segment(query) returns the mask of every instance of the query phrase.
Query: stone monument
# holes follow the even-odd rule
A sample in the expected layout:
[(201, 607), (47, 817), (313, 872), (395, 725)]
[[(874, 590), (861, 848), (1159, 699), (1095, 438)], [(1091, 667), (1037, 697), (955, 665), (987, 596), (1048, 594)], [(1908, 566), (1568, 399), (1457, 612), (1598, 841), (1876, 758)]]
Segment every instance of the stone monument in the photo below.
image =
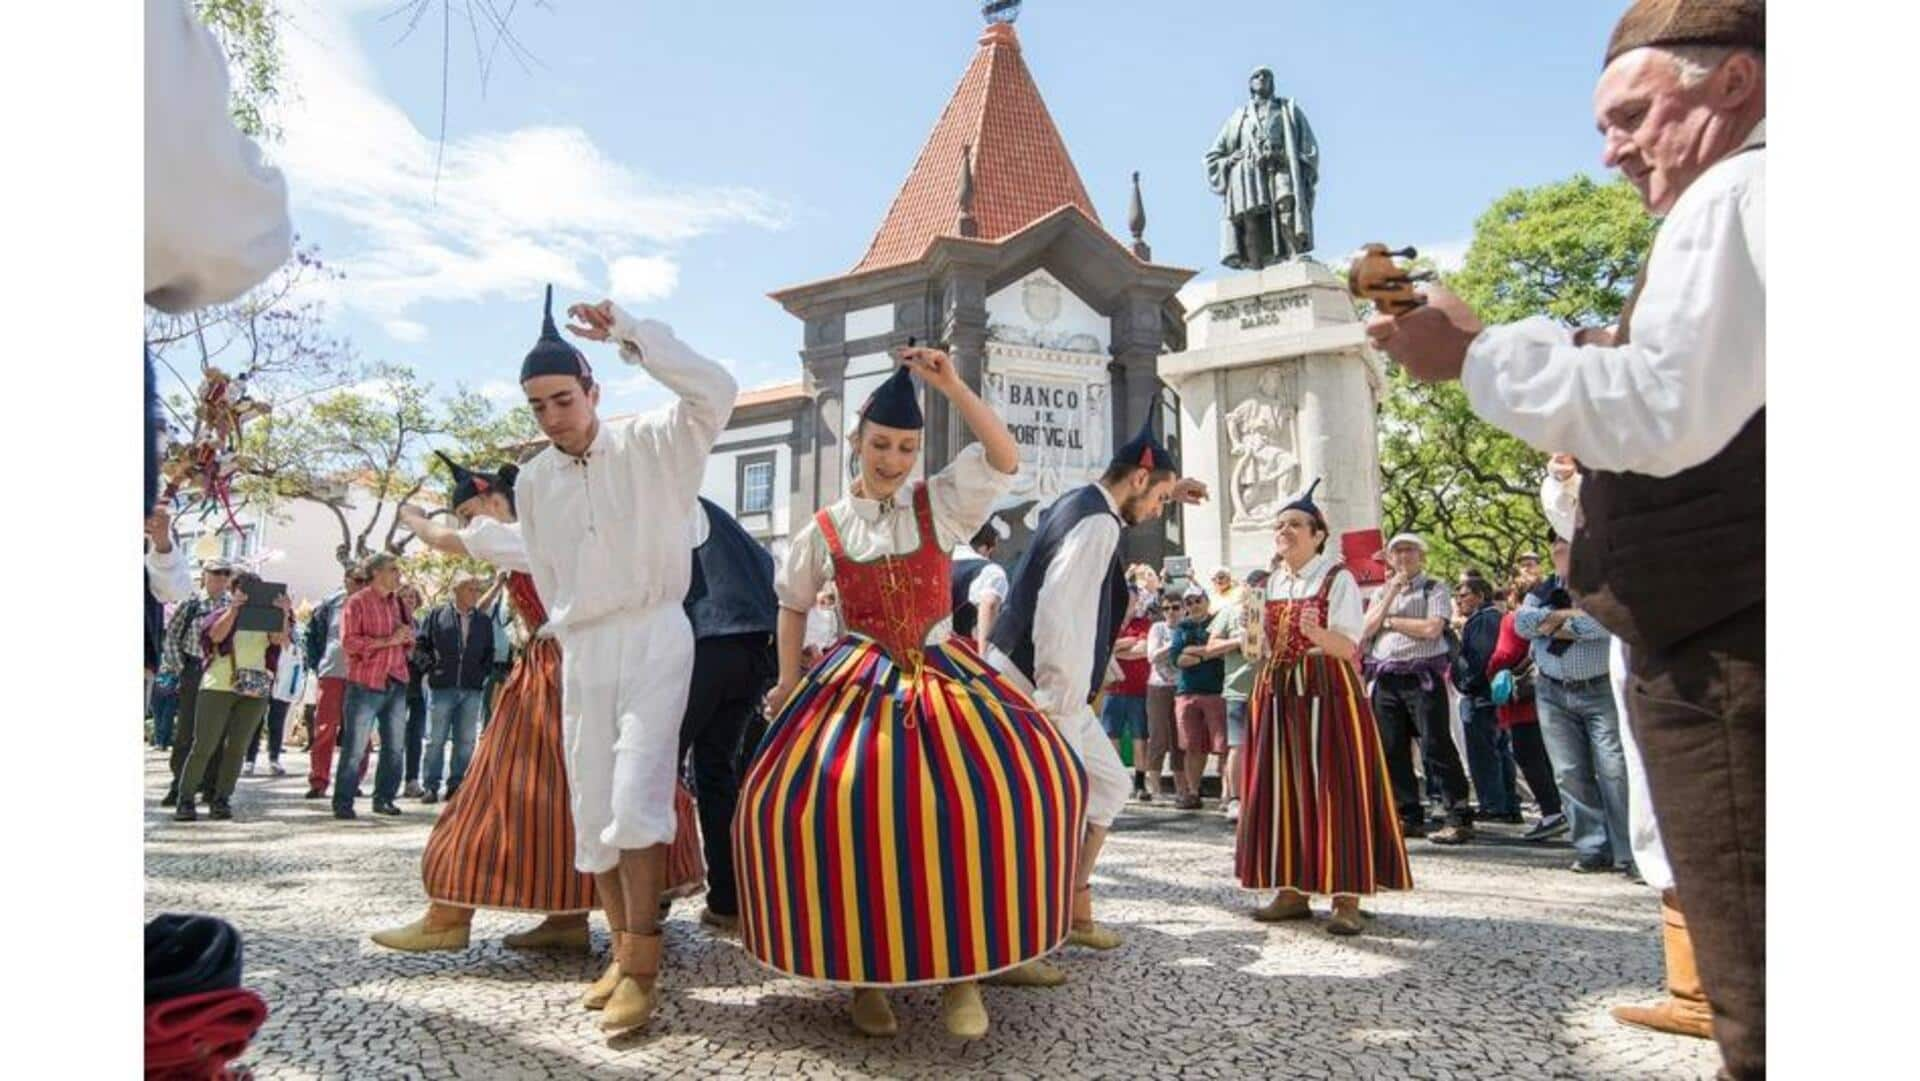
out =
[(1380, 527), (1377, 406), (1386, 381), (1380, 359), (1369, 346), (1343, 279), (1313, 260), (1297, 259), (1261, 270), (1191, 285), (1180, 294), (1187, 311), (1187, 350), (1161, 357), (1160, 376), (1179, 396), (1184, 443), (1183, 469), (1208, 483), (1216, 498), (1184, 511), (1184, 546), (1198, 568), (1228, 565), (1240, 573), (1266, 565), (1272, 554), (1272, 532), (1279, 509), (1318, 477), (1325, 479), (1316, 496), (1334, 531), (1328, 550), (1337, 552), (1340, 534)]
[(1210, 188), (1224, 200), (1219, 253), (1222, 264), (1231, 268), (1256, 270), (1303, 255), (1313, 250), (1312, 212), (1318, 185), (1319, 150), (1305, 114), (1293, 100), (1275, 96), (1272, 69), (1261, 67), (1249, 76), (1249, 101), (1230, 114), (1205, 156)]
[(1342, 276), (1308, 257), (1319, 152), (1303, 115), (1291, 100), (1274, 97), (1271, 71), (1262, 67), (1248, 81), (1252, 100), (1235, 110), (1206, 156), (1209, 184), (1223, 199), (1222, 263), (1245, 272), (1183, 288), (1187, 348), (1160, 358), (1159, 375), (1179, 396), (1185, 470), (1210, 483), (1215, 499), (1184, 511), (1183, 544), (1199, 574), (1225, 564), (1240, 573), (1269, 564), (1273, 551), (1272, 534), (1279, 509), (1319, 477), (1325, 480), (1316, 496), (1334, 531), (1328, 549), (1337, 553), (1341, 534), (1380, 527), (1377, 405), (1385, 384), (1383, 364), (1370, 347)]

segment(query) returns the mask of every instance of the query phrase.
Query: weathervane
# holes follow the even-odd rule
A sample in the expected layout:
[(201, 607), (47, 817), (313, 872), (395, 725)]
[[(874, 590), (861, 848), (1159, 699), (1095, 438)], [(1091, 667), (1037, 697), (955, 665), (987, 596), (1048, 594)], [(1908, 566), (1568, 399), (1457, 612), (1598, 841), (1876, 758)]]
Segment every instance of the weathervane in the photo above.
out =
[(1017, 19), (1022, 0), (988, 0), (980, 6), (982, 15), (989, 24), (1011, 24)]

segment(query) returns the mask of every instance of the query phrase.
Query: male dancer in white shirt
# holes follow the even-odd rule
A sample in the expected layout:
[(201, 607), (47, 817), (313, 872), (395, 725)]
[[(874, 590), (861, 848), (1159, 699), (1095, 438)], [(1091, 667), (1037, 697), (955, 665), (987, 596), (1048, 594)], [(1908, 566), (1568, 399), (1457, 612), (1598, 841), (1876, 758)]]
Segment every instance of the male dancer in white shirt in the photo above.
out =
[(687, 703), (695, 638), (682, 605), (691, 580), (687, 535), (708, 453), (729, 418), (737, 387), (729, 372), (681, 343), (663, 323), (634, 320), (610, 301), (569, 307), (570, 332), (589, 341), (617, 341), (623, 360), (641, 366), (678, 396), (672, 404), (611, 426), (596, 416), (601, 391), (583, 354), (559, 336), (553, 323), (550, 286), (542, 335), (523, 363), (520, 380), (533, 414), (551, 444), (522, 468), (516, 498), (532, 575), (562, 649), (562, 715), (578, 869), (592, 874), (614, 933), (615, 961), (586, 996), (604, 1000), (601, 1029), (615, 1034), (645, 1025), (654, 1010), (661, 941), (657, 923), (668, 849), (675, 832), (673, 807), (679, 727)]
[[(1150, 417), (1136, 437), (1118, 449), (1100, 481), (1063, 494), (1047, 511), (1012, 577), (1009, 594), (989, 634), (988, 660), (1015, 685), (1027, 692), (1075, 747), (1088, 774), (1087, 826), (1076, 883), (1069, 943), (1103, 951), (1120, 945), (1118, 934), (1094, 922), (1091, 905), (1090, 876), (1108, 829), (1129, 798), (1132, 778), (1094, 714), (1090, 699), (1100, 685), (1131, 600), (1118, 549), (1124, 527), (1160, 518), (1169, 501), (1195, 503), (1207, 497), (1204, 483), (1179, 476), (1177, 461), (1153, 435)], [(990, 983), (1050, 987), (1064, 981), (1064, 974), (1042, 959), (990, 979)]]

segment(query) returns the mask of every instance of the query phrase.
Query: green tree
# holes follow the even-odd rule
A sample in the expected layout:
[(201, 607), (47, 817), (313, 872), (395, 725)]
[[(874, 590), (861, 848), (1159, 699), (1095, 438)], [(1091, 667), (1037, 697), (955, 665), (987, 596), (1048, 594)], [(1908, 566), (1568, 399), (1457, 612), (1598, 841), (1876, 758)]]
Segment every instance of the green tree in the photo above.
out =
[[(1421, 385), (1392, 364), (1380, 418), (1384, 521), (1389, 532), (1412, 530), (1428, 538), (1435, 571), (1450, 575), (1469, 565), (1501, 579), (1520, 551), (1542, 549), (1551, 532), (1537, 501), (1547, 456), (1477, 418), (1458, 383)], [(1441, 278), (1491, 325), (1544, 314), (1570, 326), (1607, 325), (1615, 321), (1652, 238), (1655, 226), (1626, 182), (1601, 183), (1581, 174), (1564, 181), (1508, 192), (1479, 217), (1461, 269)]]
[(230, 110), (237, 127), (252, 138), (272, 140), (278, 137), (280, 127), (271, 118), (272, 108), (280, 98), (283, 69), (278, 27), (284, 16), (277, 0), (194, 0), (194, 11), (219, 42), (228, 59), (231, 76)]

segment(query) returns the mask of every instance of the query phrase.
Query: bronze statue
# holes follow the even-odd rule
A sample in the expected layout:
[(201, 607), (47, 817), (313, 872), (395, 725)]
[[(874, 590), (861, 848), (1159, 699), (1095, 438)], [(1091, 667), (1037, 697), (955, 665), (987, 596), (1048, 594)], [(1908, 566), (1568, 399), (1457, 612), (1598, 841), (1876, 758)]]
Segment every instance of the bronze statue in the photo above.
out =
[(1312, 214), (1318, 171), (1318, 148), (1305, 115), (1291, 99), (1275, 97), (1273, 71), (1262, 66), (1249, 79), (1250, 101), (1231, 114), (1205, 157), (1210, 188), (1225, 197), (1221, 236), (1221, 262), (1234, 269), (1256, 269), (1305, 255), (1313, 249)]

